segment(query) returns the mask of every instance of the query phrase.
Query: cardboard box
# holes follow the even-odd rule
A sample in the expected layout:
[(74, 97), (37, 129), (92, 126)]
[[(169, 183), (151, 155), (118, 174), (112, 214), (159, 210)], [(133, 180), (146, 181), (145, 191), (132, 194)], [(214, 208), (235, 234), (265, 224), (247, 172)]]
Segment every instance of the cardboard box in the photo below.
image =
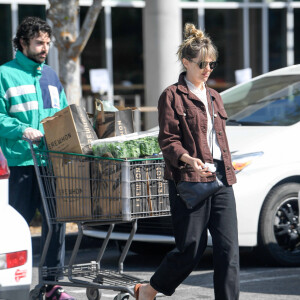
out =
[(56, 154), (50, 154), (52, 165), (54, 175), (55, 173), (56, 205), (56, 211), (57, 221), (65, 221), (88, 220), (92, 219), (92, 204), (91, 199), (90, 176), (90, 162), (79, 159), (74, 155)]
[[(55, 183), (56, 195), (56, 214), (58, 220), (67, 221), (72, 221), (86, 219), (91, 219), (92, 213), (91, 193), (90, 182), (90, 163), (79, 159), (75, 156), (60, 154), (50, 154), (54, 174), (56, 179)], [(91, 142), (97, 139), (97, 135), (89, 121), (86, 112), (80, 106), (72, 104), (52, 116), (47, 118), (42, 121), (44, 127), (46, 142), (49, 150), (63, 152), (83, 154), (92, 154)]]
[(72, 104), (58, 112), (51, 117), (46, 118), (41, 121), (44, 127), (46, 142), (49, 150), (64, 152), (84, 154), (92, 154), (91, 143), (92, 141), (97, 139), (97, 136), (90, 122), (86, 113), (79, 105)]
[(104, 160), (99, 160), (98, 163), (92, 165), (92, 179), (93, 177), (92, 189), (93, 217), (96, 219), (122, 219), (122, 202), (121, 179), (121, 166), (120, 162), (116, 161)]

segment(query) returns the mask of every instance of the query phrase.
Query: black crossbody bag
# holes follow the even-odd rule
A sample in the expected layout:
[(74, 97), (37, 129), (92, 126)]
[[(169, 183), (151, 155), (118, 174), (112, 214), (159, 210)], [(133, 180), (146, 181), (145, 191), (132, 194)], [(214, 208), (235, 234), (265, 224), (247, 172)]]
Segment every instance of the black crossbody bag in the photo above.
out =
[[(188, 209), (192, 209), (202, 202), (202, 201), (206, 199), (222, 188), (224, 185), (216, 176), (216, 180), (209, 182), (195, 182), (179, 181), (176, 186), (178, 194), (185, 204)], [(213, 127), (212, 134), (212, 156), (213, 154), (213, 144), (214, 122), (214, 109), (212, 97), (210, 93), (209, 88), (208, 90), (210, 97), (212, 108), (212, 129)]]

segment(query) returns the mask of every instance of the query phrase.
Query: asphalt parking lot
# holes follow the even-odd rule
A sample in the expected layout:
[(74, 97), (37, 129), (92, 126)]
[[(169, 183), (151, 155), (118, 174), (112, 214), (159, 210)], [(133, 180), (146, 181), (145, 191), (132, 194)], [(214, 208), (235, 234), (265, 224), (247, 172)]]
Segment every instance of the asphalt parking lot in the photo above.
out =
[[(300, 299), (300, 267), (293, 268), (273, 267), (267, 266), (262, 262), (258, 261), (256, 257), (249, 251), (241, 251), (241, 289), (240, 300), (261, 299), (271, 300)], [(158, 299), (170, 299), (174, 300), (185, 299), (214, 299), (212, 282), (213, 276), (213, 268), (212, 255), (210, 250), (208, 250), (197, 269), (190, 275), (171, 297), (163, 297)], [(162, 259), (163, 255), (142, 255), (129, 252), (124, 263), (124, 273), (146, 280), (149, 280), (151, 276)], [(115, 243), (111, 242), (101, 262), (101, 267), (110, 270), (117, 270), (117, 266), (120, 254), (119, 250)], [(96, 258), (100, 248), (95, 247), (81, 250), (75, 263), (88, 263)], [(86, 289), (70, 286), (65, 289), (78, 300), (87, 299), (86, 293)], [(109, 289), (101, 290), (102, 293), (101, 300), (113, 299), (118, 293)], [(37, 267), (40, 255), (34, 254), (34, 274), (32, 288), (37, 284)], [(70, 255), (70, 251), (67, 251), (66, 261)]]

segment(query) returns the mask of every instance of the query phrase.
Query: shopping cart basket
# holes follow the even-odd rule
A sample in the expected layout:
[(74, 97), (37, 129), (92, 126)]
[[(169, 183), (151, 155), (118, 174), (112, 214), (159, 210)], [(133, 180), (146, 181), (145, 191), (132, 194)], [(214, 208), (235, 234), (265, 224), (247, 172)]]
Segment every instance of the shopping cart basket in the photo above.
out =
[[(124, 274), (123, 269), (123, 264), (137, 228), (137, 219), (170, 215), (167, 181), (163, 180), (164, 168), (164, 160), (160, 157), (127, 160), (108, 158), (35, 149), (28, 139), (31, 150), (49, 230), (39, 265), (39, 283), (30, 293), (31, 299), (42, 299), (45, 285), (53, 285), (58, 284), (63, 286), (86, 287), (88, 300), (96, 300), (101, 298), (100, 289), (109, 289), (119, 292), (114, 299), (128, 299), (130, 295), (134, 295), (133, 288), (136, 283), (145, 281), (135, 277)], [(44, 265), (52, 233), (52, 226), (57, 223), (66, 223), (69, 222), (78, 223), (78, 233), (74, 248), (68, 265), (58, 268), (51, 268)], [(132, 229), (128, 240), (120, 256), (118, 264), (118, 271), (104, 270), (99, 265), (105, 251), (115, 223), (132, 222)], [(93, 226), (102, 224), (110, 225), (97, 257), (95, 261), (84, 264), (75, 264), (85, 226)], [(64, 278), (58, 281), (49, 281), (44, 278), (59, 276)]]

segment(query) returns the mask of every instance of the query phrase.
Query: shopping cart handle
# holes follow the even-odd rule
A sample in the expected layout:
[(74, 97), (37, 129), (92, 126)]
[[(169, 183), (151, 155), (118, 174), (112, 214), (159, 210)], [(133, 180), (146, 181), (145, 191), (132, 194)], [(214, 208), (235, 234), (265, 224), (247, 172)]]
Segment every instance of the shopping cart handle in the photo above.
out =
[(24, 136), (22, 136), (22, 140), (27, 141), (29, 144), (31, 148), (33, 146), (33, 142), (29, 139)]
[(42, 143), (43, 145), (44, 141), (44, 137), (43, 137), (38, 140), (32, 140), (24, 136), (23, 135), (22, 140), (23, 140), (27, 141), (30, 145), (31, 146), (34, 144), (38, 146)]

